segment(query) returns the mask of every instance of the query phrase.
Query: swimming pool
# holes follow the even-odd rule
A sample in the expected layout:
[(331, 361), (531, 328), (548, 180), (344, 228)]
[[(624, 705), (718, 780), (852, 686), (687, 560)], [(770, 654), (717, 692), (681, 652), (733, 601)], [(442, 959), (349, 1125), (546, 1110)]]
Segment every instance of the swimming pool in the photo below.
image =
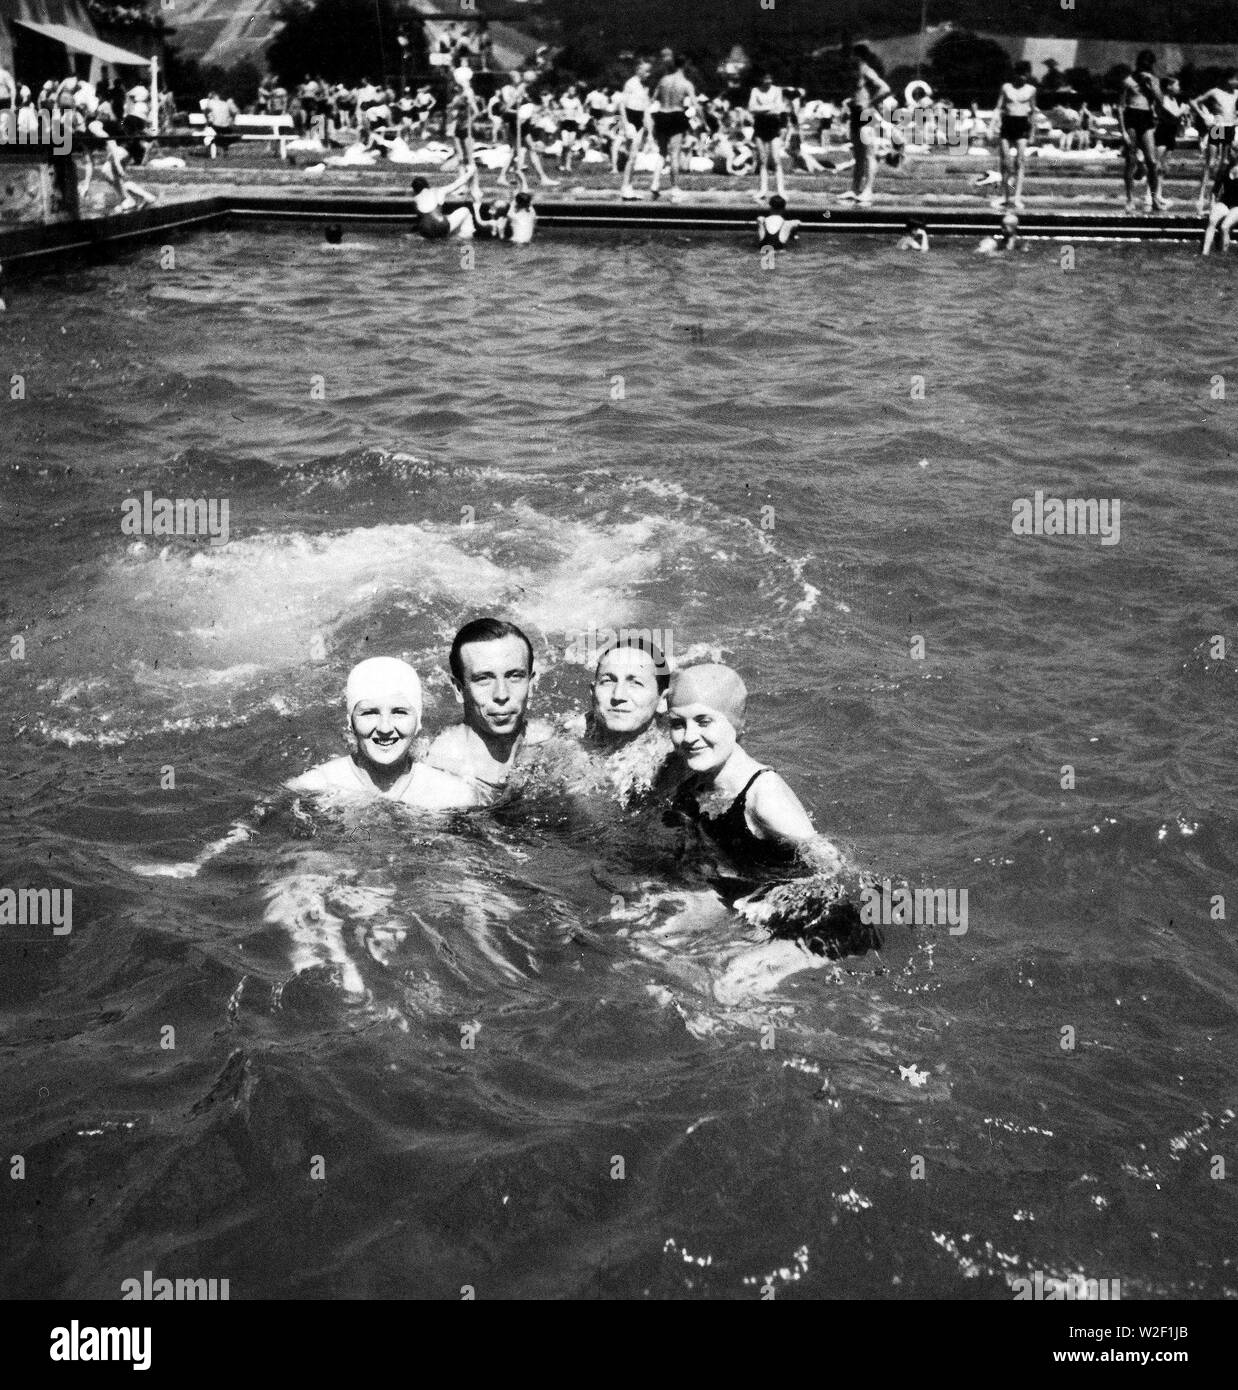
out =
[[(74, 888), (70, 936), (4, 944), (3, 1120), (29, 1167), (0, 1265), (9, 1294), (114, 1297), (133, 1275), (229, 1277), (232, 1297), (563, 1296), (786, 1297), (1011, 1297), (1010, 1280), (1034, 1273), (1121, 1279), (1123, 1296), (1234, 1296), (1228, 1186), (1208, 1173), (1233, 1136), (1236, 976), (1228, 925), (1209, 914), (1233, 878), (1235, 779), (1229, 724), (1238, 674), (1231, 266), (1175, 247), (1079, 247), (1072, 272), (1050, 245), (1003, 264), (949, 246), (918, 260), (842, 239), (783, 258), (772, 272), (731, 244), (626, 238), (475, 251), (374, 234), (329, 254), (312, 231), (213, 233), (27, 286), (0, 324), (0, 362), (26, 398), (2, 400), (5, 621), (26, 648), (0, 675), (11, 731), (2, 881)], [(401, 650), (426, 674), (429, 729), (456, 719), (444, 653), (464, 616), (497, 608), (537, 632), (544, 712), (583, 703), (583, 669), (566, 659), (566, 635), (592, 623), (671, 629), (678, 660), (720, 651), (750, 678), (750, 749), (782, 770), (830, 832), (881, 875), (969, 890), (969, 931), (892, 930), (884, 958), (796, 976), (773, 997), (726, 1008), (708, 997), (708, 942), (727, 922), (682, 894), (657, 846), (605, 809), (580, 817), (551, 802), (436, 826), (373, 807), (342, 823), (277, 815), (192, 881), (142, 877), (136, 863), (186, 859), (287, 777), (339, 751), (345, 671), (362, 655)], [(122, 504), (145, 493), (228, 500), (230, 542), (123, 535)], [(1013, 535), (1012, 504), (1035, 494), (1121, 500), (1121, 539)], [(337, 951), (367, 993), (347, 991)]]

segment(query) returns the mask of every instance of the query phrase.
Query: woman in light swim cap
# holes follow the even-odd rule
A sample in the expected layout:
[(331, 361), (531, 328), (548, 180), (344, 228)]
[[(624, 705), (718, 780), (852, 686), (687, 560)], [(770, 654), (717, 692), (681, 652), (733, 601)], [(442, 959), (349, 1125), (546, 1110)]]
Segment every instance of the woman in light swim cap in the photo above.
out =
[(685, 668), (674, 675), (667, 698), (671, 741), (689, 776), (674, 800), (673, 811), (696, 830), (722, 857), (738, 896), (747, 891), (753, 878), (784, 877), (798, 865), (837, 873), (844, 863), (838, 850), (817, 832), (795, 793), (776, 772), (758, 763), (740, 745), (746, 722), (747, 689), (738, 674), (728, 666), (711, 664)]
[(414, 669), (402, 660), (379, 656), (359, 663), (349, 675), (345, 699), (351, 752), (319, 766), (288, 783), (292, 790), (316, 793), (328, 792), (356, 796), (377, 796), (426, 809), (460, 809), (477, 805), (478, 797), (461, 779), (413, 760), (414, 741), (421, 728), (422, 698), (420, 681)]

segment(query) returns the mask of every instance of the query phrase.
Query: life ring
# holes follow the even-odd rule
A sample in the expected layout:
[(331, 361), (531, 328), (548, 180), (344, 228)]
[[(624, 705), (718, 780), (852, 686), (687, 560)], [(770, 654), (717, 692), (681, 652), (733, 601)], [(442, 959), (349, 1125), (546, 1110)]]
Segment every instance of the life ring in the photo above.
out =
[(930, 85), (922, 79), (915, 79), (908, 83), (904, 91), (905, 104), (909, 107), (915, 107), (925, 100), (931, 100), (933, 95)]

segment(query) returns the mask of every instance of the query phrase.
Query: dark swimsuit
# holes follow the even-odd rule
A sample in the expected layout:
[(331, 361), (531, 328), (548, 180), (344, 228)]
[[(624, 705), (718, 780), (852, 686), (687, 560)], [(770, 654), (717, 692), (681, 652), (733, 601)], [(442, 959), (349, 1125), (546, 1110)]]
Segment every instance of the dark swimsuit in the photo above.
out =
[[(726, 810), (716, 817), (702, 812), (692, 790), (691, 780), (682, 787), (674, 799), (668, 820), (685, 819), (720, 852), (724, 861), (705, 876), (729, 907), (761, 887), (807, 876), (809, 870), (798, 857), (796, 844), (758, 838), (748, 827), (745, 814), (747, 795), (753, 784), (768, 768), (758, 769)], [(879, 928), (864, 923), (854, 902), (842, 897), (833, 902), (815, 907), (808, 917), (769, 921), (766, 928), (772, 939), (796, 939), (811, 953), (834, 959), (883, 947)]]
[(680, 789), (672, 805), (672, 816), (684, 818), (723, 855), (731, 872), (710, 877), (723, 880), (719, 890), (729, 900), (745, 895), (756, 883), (789, 876), (796, 863), (796, 847), (783, 841), (760, 839), (748, 828), (745, 815), (747, 795), (755, 780), (769, 769), (761, 767), (749, 780), (727, 809), (718, 816), (711, 816), (701, 811), (690, 782)]

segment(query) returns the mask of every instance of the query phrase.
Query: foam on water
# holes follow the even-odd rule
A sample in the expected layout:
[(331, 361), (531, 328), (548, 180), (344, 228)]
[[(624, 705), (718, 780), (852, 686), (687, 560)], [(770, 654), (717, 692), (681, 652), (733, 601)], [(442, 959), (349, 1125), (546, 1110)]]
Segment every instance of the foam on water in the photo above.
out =
[[(187, 538), (161, 545), (139, 540), (101, 559), (74, 607), (51, 624), (34, 624), (27, 639), (42, 646), (36, 702), (44, 708), (30, 724), (43, 736), (72, 746), (87, 741), (109, 746), (143, 735), (225, 728), (271, 712), (289, 716), (334, 696), (335, 673), (357, 654), (357, 634), (404, 653), (424, 670), (437, 671), (452, 633), (468, 613), (502, 612), (526, 627), (538, 643), (541, 670), (579, 658), (581, 632), (629, 625), (666, 629), (678, 623), (699, 569), (730, 562), (745, 551), (761, 564), (760, 579), (788, 623), (800, 621), (815, 606), (817, 590), (802, 578), (802, 561), (784, 559), (769, 537), (744, 520), (720, 517), (681, 488), (637, 482), (658, 509), (646, 515), (632, 508), (630, 487), (593, 473), (585, 484), (615, 489), (592, 497), (588, 511), (538, 506), (525, 495), (541, 478), (520, 477), (497, 467), (450, 471), (490, 490), (490, 507), (462, 521), (396, 520), (342, 530), (260, 529), (217, 547)], [(370, 453), (337, 470), (328, 466), (305, 483), (365, 491), (397, 482), (435, 489), (444, 472), (413, 455)]]

